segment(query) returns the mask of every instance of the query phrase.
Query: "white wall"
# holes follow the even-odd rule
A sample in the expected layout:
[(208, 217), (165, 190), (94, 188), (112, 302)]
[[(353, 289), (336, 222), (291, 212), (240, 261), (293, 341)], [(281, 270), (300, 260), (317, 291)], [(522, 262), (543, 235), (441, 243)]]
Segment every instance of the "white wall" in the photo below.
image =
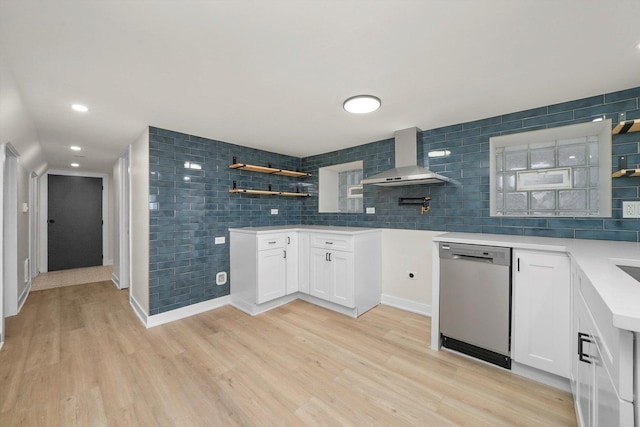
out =
[(107, 198), (108, 205), (107, 208), (107, 217), (104, 221), (107, 226), (108, 230), (105, 236), (106, 238), (106, 242), (105, 251), (103, 255), (104, 259), (104, 265), (112, 265), (114, 261), (115, 226), (114, 228), (115, 222), (116, 212), (114, 205), (114, 176), (109, 174), (106, 180), (109, 184), (104, 189), (108, 191)]
[[(10, 143), (20, 155), (17, 173), (18, 181), (18, 216), (17, 247), (11, 249), (17, 254), (18, 272), (18, 296), (24, 292), (28, 283), (25, 283), (23, 265), (24, 259), (28, 257), (29, 236), (28, 231), (28, 215), (21, 212), (22, 202), (28, 202), (28, 193), (29, 189), (28, 178), (31, 171), (42, 172), (47, 166), (34, 124), (21, 96), (12, 74), (5, 59), (0, 52), (0, 144)], [(3, 318), (5, 314), (2, 308), (2, 300), (0, 297), (0, 346), (5, 335)], [(5, 290), (3, 281), (0, 281), (0, 295), (4, 294)], [(0, 242), (4, 241), (4, 237), (0, 231)], [(0, 278), (2, 269), (0, 267)]]
[(17, 265), (18, 287), (18, 296), (22, 296), (30, 284), (31, 280), (29, 272), (25, 275), (24, 266), (25, 262), (29, 257), (29, 223), (30, 217), (28, 212), (23, 212), (23, 203), (29, 204), (29, 188), (30, 172), (20, 166), (20, 160), (19, 158), (18, 167), (18, 205), (17, 220), (18, 230)]
[(120, 242), (119, 236), (120, 230), (120, 223), (118, 214), (120, 210), (120, 192), (121, 194), (120, 163), (118, 159), (114, 165), (112, 174), (113, 180), (111, 204), (114, 213), (113, 218), (113, 225), (111, 233), (113, 237), (113, 253), (112, 274), (112, 278), (117, 285), (119, 285), (120, 275), (120, 252), (119, 248)]
[(29, 172), (34, 171), (39, 174), (45, 170), (47, 165), (32, 119), (23, 101), (12, 74), (0, 52), (0, 143), (11, 143), (20, 155), (20, 165)]
[(130, 174), (131, 178), (130, 207), (131, 272), (130, 295), (135, 305), (142, 310), (144, 315), (149, 315), (149, 188), (149, 133), (147, 129), (131, 147), (130, 156)]
[[(432, 297), (432, 238), (442, 232), (411, 230), (383, 229), (382, 237), (382, 303), (427, 315), (431, 315)], [(414, 272), (414, 279), (409, 278), (408, 272)]]

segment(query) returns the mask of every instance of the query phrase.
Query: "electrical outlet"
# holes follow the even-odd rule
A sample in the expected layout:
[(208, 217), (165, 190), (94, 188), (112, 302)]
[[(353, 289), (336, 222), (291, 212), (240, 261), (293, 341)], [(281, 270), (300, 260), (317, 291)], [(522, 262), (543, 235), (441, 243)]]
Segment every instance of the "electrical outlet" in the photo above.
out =
[(366, 210), (366, 214), (375, 214), (375, 207), (367, 207)]
[(623, 218), (640, 218), (640, 202), (636, 201), (622, 201)]
[(278, 215), (279, 211), (278, 209), (271, 209), (271, 215)]
[(220, 237), (215, 237), (214, 242), (216, 244), (224, 244), (226, 240), (224, 236)]
[(413, 271), (407, 271), (407, 277), (411, 279), (416, 279), (416, 273)]

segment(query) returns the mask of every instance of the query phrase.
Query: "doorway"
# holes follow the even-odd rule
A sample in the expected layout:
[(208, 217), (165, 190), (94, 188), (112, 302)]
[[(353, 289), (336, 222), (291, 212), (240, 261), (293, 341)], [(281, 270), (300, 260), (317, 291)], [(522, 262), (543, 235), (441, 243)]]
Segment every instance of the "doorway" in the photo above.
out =
[(47, 245), (48, 272), (84, 267), (99, 266), (103, 265), (103, 229), (102, 208), (103, 187), (101, 178), (48, 174), (48, 194)]

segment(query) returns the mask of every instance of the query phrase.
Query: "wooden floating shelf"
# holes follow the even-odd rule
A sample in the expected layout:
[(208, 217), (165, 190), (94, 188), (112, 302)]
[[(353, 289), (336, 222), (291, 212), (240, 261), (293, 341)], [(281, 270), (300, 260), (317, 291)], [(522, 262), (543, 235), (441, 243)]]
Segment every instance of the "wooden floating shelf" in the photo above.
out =
[(229, 168), (236, 169), (244, 170), (262, 173), (278, 175), (292, 177), (302, 178), (303, 177), (309, 177), (312, 175), (309, 173), (301, 172), (261, 166), (245, 164), (243, 163), (234, 163), (229, 165)]
[(239, 189), (235, 188), (229, 190), (229, 193), (242, 193), (246, 194), (269, 195), (275, 195), (295, 197), (308, 197), (311, 195), (307, 193), (285, 192), (264, 190), (250, 189)]
[(612, 174), (612, 178), (627, 177), (631, 176), (634, 177), (640, 176), (640, 169), (622, 169), (617, 171)]
[(629, 120), (620, 122), (616, 125), (612, 131), (613, 135), (619, 134), (623, 134), (640, 131), (640, 118), (635, 120)]

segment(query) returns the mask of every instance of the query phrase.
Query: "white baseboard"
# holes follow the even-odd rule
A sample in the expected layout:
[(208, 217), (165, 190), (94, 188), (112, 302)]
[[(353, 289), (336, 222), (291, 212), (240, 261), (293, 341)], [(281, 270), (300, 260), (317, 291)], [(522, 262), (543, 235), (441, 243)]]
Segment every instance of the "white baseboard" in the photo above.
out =
[(298, 297), (302, 300), (310, 303), (339, 313), (353, 318), (357, 318), (362, 313), (358, 313), (357, 309), (353, 308), (350, 308), (321, 299), (308, 294), (300, 293)]
[(4, 341), (0, 341), (0, 350), (1, 350), (4, 344)]
[(108, 266), (113, 265), (113, 259), (107, 259), (103, 260), (103, 266)]
[(405, 299), (388, 295), (383, 294), (381, 297), (381, 304), (386, 305), (397, 308), (407, 311), (426, 316), (431, 317), (432, 313), (432, 309), (431, 305), (420, 303)]
[(571, 393), (571, 387), (569, 379), (565, 378), (530, 367), (513, 361), (511, 370), (513, 373), (533, 380), (567, 392)]
[(144, 326), (147, 327), (147, 320), (148, 316), (147, 315), (144, 311), (143, 309), (137, 301), (131, 294), (130, 297), (129, 301), (132, 308), (134, 312), (138, 317)]
[(192, 316), (230, 304), (230, 296), (225, 296), (205, 301), (159, 314), (146, 317), (145, 327), (149, 328)]
[(298, 298), (298, 294), (296, 293), (281, 298), (264, 303), (259, 305), (246, 302), (236, 297), (230, 297), (229, 304), (234, 307), (243, 312), (253, 316), (263, 313), (280, 306), (287, 304), (292, 301)]
[(21, 295), (19, 296), (18, 301), (18, 312), (19, 314), (23, 306), (26, 301), (31, 288), (32, 283), (30, 279), (27, 285)]
[(112, 273), (111, 280), (115, 285), (119, 290), (120, 288), (120, 284), (119, 277), (114, 273)]

